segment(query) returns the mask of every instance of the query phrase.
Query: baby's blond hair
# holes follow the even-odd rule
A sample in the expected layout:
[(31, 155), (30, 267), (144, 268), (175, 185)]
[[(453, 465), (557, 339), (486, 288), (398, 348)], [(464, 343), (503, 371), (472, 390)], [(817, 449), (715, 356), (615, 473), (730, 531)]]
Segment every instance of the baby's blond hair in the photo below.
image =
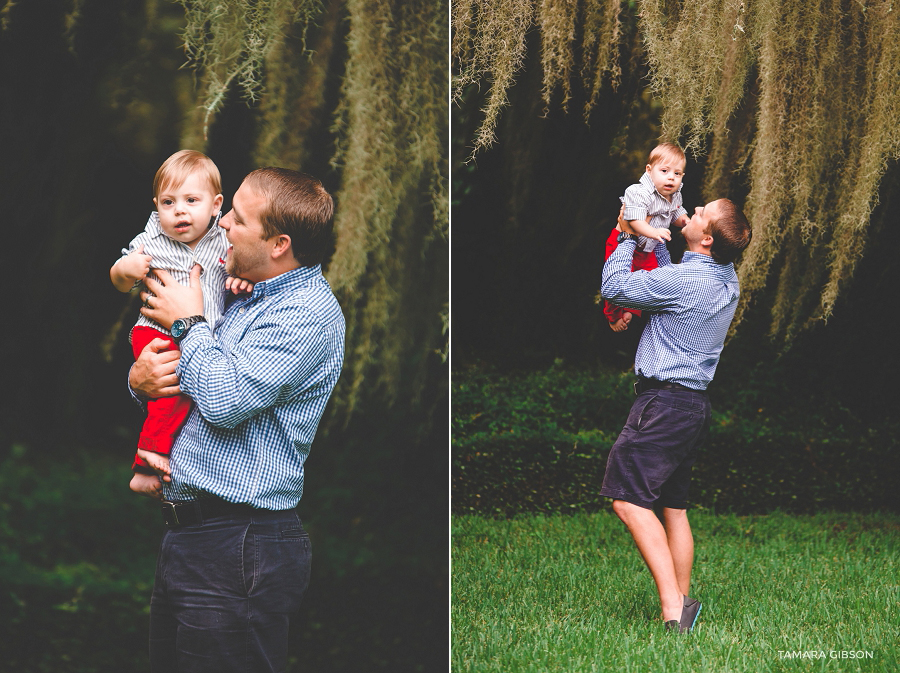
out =
[(180, 150), (165, 160), (156, 173), (153, 184), (153, 198), (157, 198), (164, 190), (181, 185), (191, 173), (199, 170), (208, 180), (211, 191), (215, 196), (222, 192), (220, 172), (213, 161), (203, 153), (192, 150)]
[(668, 142), (660, 144), (651, 150), (648, 160), (648, 164), (652, 166), (659, 162), (664, 161), (686, 163), (686, 158), (684, 152), (678, 145)]

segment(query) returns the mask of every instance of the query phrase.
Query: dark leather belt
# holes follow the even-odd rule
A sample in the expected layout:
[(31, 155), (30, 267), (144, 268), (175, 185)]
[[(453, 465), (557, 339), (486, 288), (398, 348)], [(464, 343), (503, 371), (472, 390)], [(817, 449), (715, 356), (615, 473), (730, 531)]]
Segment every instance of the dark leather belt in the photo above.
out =
[(682, 390), (706, 394), (706, 390), (701, 390), (690, 388), (681, 384), (672, 382), (662, 381), (650, 378), (639, 377), (634, 384), (635, 395), (638, 395), (647, 390), (654, 389), (669, 389)]
[(199, 500), (178, 502), (168, 501), (162, 501), (161, 506), (162, 513), (165, 524), (170, 527), (176, 527), (200, 524), (205, 520), (220, 516), (247, 515), (253, 512), (254, 508), (246, 504), (232, 503), (216, 497)]

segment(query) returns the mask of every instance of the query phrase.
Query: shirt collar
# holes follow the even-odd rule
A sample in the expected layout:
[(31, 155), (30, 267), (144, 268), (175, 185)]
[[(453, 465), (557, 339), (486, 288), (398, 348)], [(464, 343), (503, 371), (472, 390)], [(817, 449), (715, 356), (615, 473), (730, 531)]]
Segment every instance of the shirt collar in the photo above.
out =
[(308, 286), (320, 279), (324, 281), (321, 270), (321, 265), (317, 264), (313, 266), (296, 268), (274, 277), (255, 284), (250, 298), (256, 298), (266, 295), (270, 296), (278, 293), (300, 289), (301, 287)]
[[(158, 237), (164, 237), (171, 239), (162, 229), (160, 224), (158, 212), (153, 210), (145, 228), (146, 233), (155, 238)], [(211, 231), (218, 232), (218, 225), (222, 216), (222, 212), (220, 210), (213, 225), (208, 228), (201, 240), (206, 237), (209, 236)]]
[(711, 255), (685, 250), (682, 259), (682, 263), (693, 262), (691, 263), (707, 264), (722, 270), (726, 270), (733, 269), (733, 263), (724, 264), (720, 264), (713, 259)]
[[(665, 198), (656, 188), (649, 174), (646, 170), (639, 182), (647, 188), (651, 190), (656, 193), (663, 198)], [(675, 193), (682, 191), (683, 183), (679, 185), (679, 186)], [(670, 199), (666, 199), (667, 201)]]

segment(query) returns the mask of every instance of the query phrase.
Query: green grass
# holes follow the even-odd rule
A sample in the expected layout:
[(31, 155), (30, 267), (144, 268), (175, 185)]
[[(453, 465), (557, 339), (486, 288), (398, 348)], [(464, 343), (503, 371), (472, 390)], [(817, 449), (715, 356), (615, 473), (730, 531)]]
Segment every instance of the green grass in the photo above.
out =
[[(807, 671), (900, 671), (900, 516), (893, 514), (822, 514), (795, 516), (779, 512), (754, 516), (718, 515), (702, 511), (691, 515), (696, 547), (692, 594), (704, 603), (700, 618), (692, 634), (666, 634), (661, 626), (656, 589), (626, 529), (612, 513), (605, 512), (567, 516), (521, 516), (505, 521), (470, 515), (453, 518), (452, 547), (452, 671), (504, 672), (549, 671), (639, 673)], [(832, 659), (834, 651), (872, 652), (871, 659)], [(825, 658), (790, 658), (778, 652), (825, 651)]]

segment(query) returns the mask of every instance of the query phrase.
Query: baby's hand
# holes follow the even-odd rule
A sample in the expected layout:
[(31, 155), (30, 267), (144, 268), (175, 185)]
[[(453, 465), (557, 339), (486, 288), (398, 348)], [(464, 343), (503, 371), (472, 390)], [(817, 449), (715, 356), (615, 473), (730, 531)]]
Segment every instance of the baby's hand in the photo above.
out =
[(251, 293), (255, 284), (245, 279), (229, 276), (225, 279), (225, 287), (226, 291), (230, 291), (235, 295), (243, 293)]
[(142, 279), (149, 273), (152, 257), (143, 252), (144, 247), (142, 243), (137, 250), (131, 252), (123, 259), (119, 262), (122, 274), (135, 281)]
[(660, 242), (671, 241), (671, 234), (669, 230), (670, 229), (662, 228), (660, 229), (655, 229), (654, 231), (656, 235), (654, 236), (648, 236), (648, 238), (651, 238)]
[(676, 226), (680, 228), (684, 227), (691, 219), (685, 214), (680, 215), (673, 223)]

